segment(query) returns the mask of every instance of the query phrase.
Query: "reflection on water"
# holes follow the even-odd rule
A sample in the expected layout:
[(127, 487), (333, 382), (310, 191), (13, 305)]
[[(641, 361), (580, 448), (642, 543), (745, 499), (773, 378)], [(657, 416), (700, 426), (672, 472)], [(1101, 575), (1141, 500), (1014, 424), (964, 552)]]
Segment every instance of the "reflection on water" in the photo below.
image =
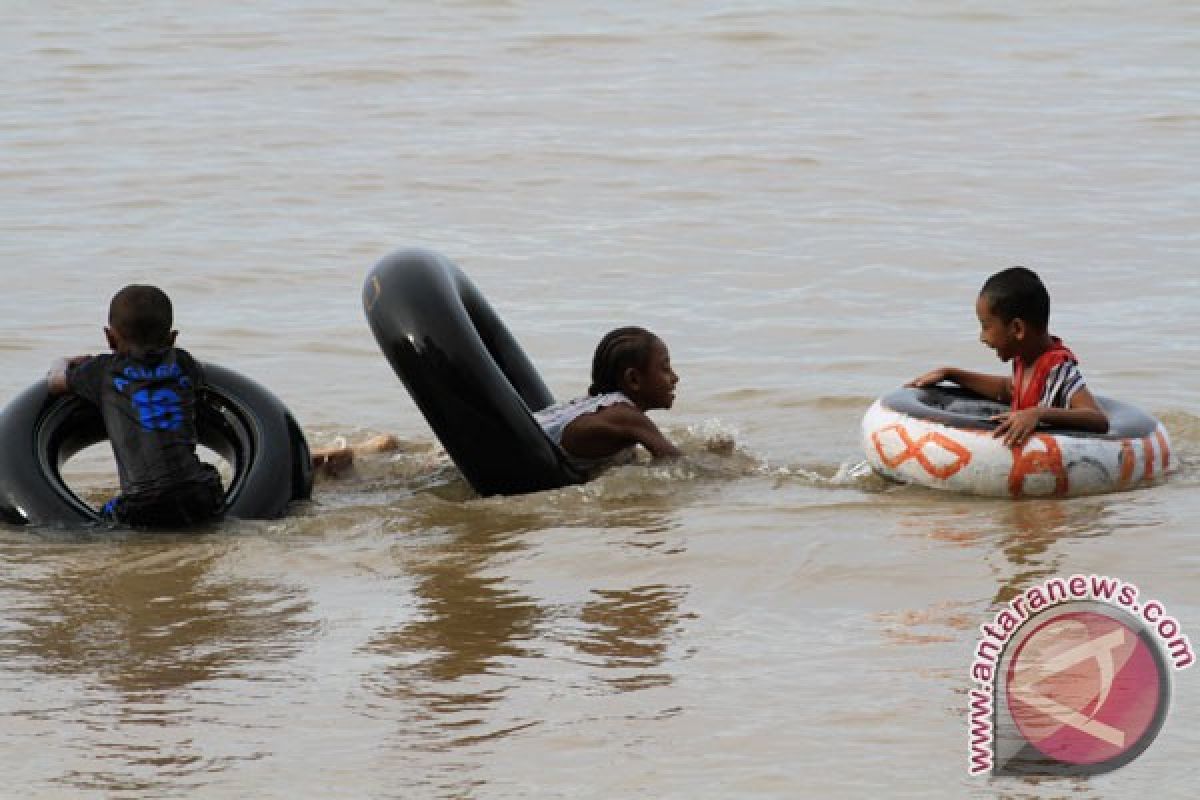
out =
[(913, 535), (922, 536), (949, 546), (993, 551), (1002, 558), (989, 560), (995, 567), (997, 586), (992, 602), (998, 605), (1006, 603), (1024, 589), (1065, 568), (1063, 543), (1077, 539), (1108, 536), (1119, 532), (1158, 524), (1160, 515), (1142, 508), (1131, 517), (1127, 493), (1073, 498), (1031, 498), (1012, 501), (982, 498), (952, 499), (944, 506), (933, 505), (928, 490), (909, 488), (931, 502), (930, 506), (906, 514), (900, 522), (901, 529)]
[[(1028, 588), (1054, 576), (1072, 574), (1082, 569), (1073, 557), (1081, 540), (1125, 536), (1130, 542), (1167, 522), (1157, 503), (1149, 500), (1148, 490), (1075, 498), (1033, 498), (1011, 501), (982, 498), (952, 498), (910, 486), (904, 490), (919, 506), (908, 510), (898, 524), (903, 534), (936, 542), (935, 560), (963, 564), (963, 557), (987, 563), (995, 587), (986, 603), (973, 589), (964, 597), (958, 584), (928, 606), (876, 613), (885, 640), (898, 645), (945, 645), (963, 641), (995, 608), (1005, 605)], [(957, 673), (953, 668), (932, 669), (921, 668), (916, 671), (944, 679)], [(1119, 573), (1122, 567), (1116, 564), (1104, 568)], [(960, 556), (945, 552), (946, 547), (960, 552)]]
[(315, 626), (304, 618), (311, 606), (297, 591), (260, 579), (230, 579), (218, 567), (237, 547), (233, 540), (216, 537), (132, 537), (125, 541), (56, 545), (31, 542), (25, 533), (23, 541), (6, 542), (0, 557), (5, 573), (0, 592), (8, 612), (0, 640), (0, 656), (9, 672), (24, 671), (37, 684), (74, 686), (74, 698), (63, 705), (45, 689), (25, 694), (19, 702), (7, 704), (9, 724), (83, 725), (97, 734), (81, 746), (94, 767), (65, 769), (55, 780), (64, 786), (112, 791), (158, 791), (189, 784), (190, 778), (257, 754), (232, 752), (219, 755), (196, 742), (190, 730), (204, 715), (193, 694), (221, 680), (265, 681), (271, 664), (295, 654)]
[(399, 555), (414, 580), (413, 593), (418, 605), (416, 617), (394, 630), (378, 632), (366, 646), (370, 651), (393, 657), (393, 664), (370, 679), (373, 689), (384, 697), (416, 703), (421, 709), (417, 723), (431, 722), (443, 735), (422, 741), (421, 747), (437, 749), (476, 739), (490, 707), (500, 701), (509, 685), (502, 672), (506, 661), (526, 655), (545, 612), (529, 597), (512, 588), (510, 580), (487, 572), (499, 559), (517, 553), (525, 546), (518, 534), (529, 529), (532, 519), (521, 514), (487, 515), (472, 511), (470, 504), (447, 502), (428, 494), (404, 522), (409, 529), (422, 531), (421, 542), (406, 541)]
[(587, 629), (572, 643), (581, 653), (592, 657), (591, 663), (606, 670), (607, 681), (614, 690), (627, 691), (671, 684), (673, 678), (668, 671), (651, 671), (664, 664), (670, 637), (680, 622), (679, 605), (686, 591), (679, 587), (654, 585), (632, 587), (627, 589), (595, 589), (591, 591), (595, 598), (586, 603), (580, 612), (579, 619)]
[(289, 656), (313, 626), (301, 619), (309, 605), (297, 592), (262, 581), (224, 581), (215, 568), (234, 546), (229, 540), (209, 539), (200, 544), (171, 538), (164, 542), (136, 539), (112, 546), (81, 544), (73, 558), (58, 558), (59, 568), (46, 574), (7, 580), (5, 591), (20, 609), (12, 616), (17, 625), (0, 642), (0, 657), (23, 660), (39, 672), (88, 676), (132, 697), (171, 690), (218, 677), (243, 676), (239, 668)]
[[(1110, 535), (1115, 527), (1109, 511), (1110, 503), (1088, 498), (1079, 503), (1051, 498), (1012, 502), (1004, 505), (994, 520), (1001, 532), (997, 545), (1012, 571), (1001, 576), (993, 604), (1006, 604), (1027, 587), (1063, 570), (1063, 555), (1059, 543), (1067, 539)], [(1002, 564), (999, 569), (1007, 571)]]
[[(390, 657), (389, 665), (368, 678), (372, 690), (387, 698), (417, 705), (407, 723), (425, 729), (412, 746), (437, 751), (472, 745), (528, 729), (543, 722), (538, 709), (525, 709), (516, 698), (522, 688), (515, 674), (549, 658), (552, 663), (603, 670), (609, 692), (668, 685), (672, 679), (665, 667), (668, 643), (681, 618), (679, 607), (686, 590), (676, 586), (642, 585), (605, 589), (521, 581), (519, 573), (543, 555), (553, 557), (555, 530), (584, 529), (604, 537), (599, 527), (632, 529), (633, 535), (624, 543), (637, 551), (682, 552), (664, 537), (675, 525), (670, 516), (680, 497), (651, 492), (631, 506), (628, 496), (595, 503), (595, 484), (525, 497), (449, 501), (427, 492), (404, 511), (404, 528), (422, 531), (419, 542), (410, 537), (395, 553), (413, 579), (417, 613), (398, 628), (377, 633), (366, 646), (370, 652)], [(585, 657), (559, 652), (558, 643)], [(610, 489), (629, 478), (610, 478)], [(535, 599), (538, 594), (554, 595), (553, 599)]]

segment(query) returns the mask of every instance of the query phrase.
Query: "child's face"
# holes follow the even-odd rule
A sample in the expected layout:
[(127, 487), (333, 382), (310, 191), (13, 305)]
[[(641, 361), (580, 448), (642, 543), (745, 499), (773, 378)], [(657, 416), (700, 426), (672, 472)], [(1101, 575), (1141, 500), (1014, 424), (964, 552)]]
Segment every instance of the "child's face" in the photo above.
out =
[(981, 295), (977, 298), (976, 309), (981, 328), (980, 341), (994, 350), (1002, 361), (1007, 362), (1017, 354), (1023, 328), (1018, 319), (1006, 322), (992, 311), (991, 304), (985, 296)]
[(674, 391), (679, 379), (671, 366), (669, 353), (664, 343), (656, 338), (644, 369), (631, 368), (628, 372), (626, 393), (642, 410), (659, 409), (669, 409), (673, 404), (675, 397)]

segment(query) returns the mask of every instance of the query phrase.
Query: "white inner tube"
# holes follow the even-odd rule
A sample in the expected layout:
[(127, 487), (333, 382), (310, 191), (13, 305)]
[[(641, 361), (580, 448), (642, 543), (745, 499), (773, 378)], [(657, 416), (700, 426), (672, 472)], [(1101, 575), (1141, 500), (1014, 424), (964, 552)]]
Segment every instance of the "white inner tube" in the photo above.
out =
[(1044, 429), (1036, 432), (1022, 447), (1009, 448), (991, 434), (995, 426), (988, 418), (1009, 409), (963, 390), (935, 387), (924, 389), (900, 389), (877, 400), (865, 414), (862, 422), (863, 446), (868, 461), (878, 473), (898, 481), (976, 495), (1012, 497), (1037, 496), (1072, 496), (1117, 491), (1160, 481), (1176, 466), (1167, 431), (1161, 423), (1133, 406), (1108, 398), (1096, 397), (1111, 421), (1109, 434)]

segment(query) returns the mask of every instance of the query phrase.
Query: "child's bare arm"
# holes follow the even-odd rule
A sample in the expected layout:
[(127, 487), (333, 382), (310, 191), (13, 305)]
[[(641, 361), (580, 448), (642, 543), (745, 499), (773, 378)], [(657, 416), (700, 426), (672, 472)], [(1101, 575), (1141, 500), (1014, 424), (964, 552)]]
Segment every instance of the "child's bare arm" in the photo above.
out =
[(50, 394), (55, 395), (65, 394), (70, 391), (67, 375), (69, 369), (90, 358), (90, 355), (82, 355), (70, 358), (59, 358), (52, 363), (47, 375), (48, 389)]
[(661, 432), (651, 419), (642, 412), (636, 412), (641, 418), (631, 427), (638, 442), (643, 446), (656, 458), (674, 458), (681, 455), (680, 451)]
[(1109, 421), (1107, 415), (1099, 405), (1087, 387), (1083, 386), (1079, 388), (1071, 398), (1069, 409), (1049, 409), (1064, 418), (1060, 421), (1053, 416), (1045, 420), (1051, 424), (1066, 426), (1099, 433), (1107, 433), (1109, 428)]
[(1082, 387), (1071, 397), (1070, 408), (1064, 409), (1039, 407), (1001, 414), (992, 418), (1000, 422), (992, 436), (1004, 438), (1004, 444), (1011, 447), (1024, 444), (1036, 429), (1039, 423), (1054, 427), (1105, 433), (1109, 430), (1108, 417), (1096, 402), (1094, 397), (1086, 387)]
[(47, 381), (49, 393), (53, 395), (61, 395), (68, 391), (67, 373), (68, 365), (68, 360), (65, 358), (59, 358), (53, 362), (47, 374)]
[(573, 455), (585, 458), (601, 458), (610, 456), (624, 448), (636, 444), (641, 444), (656, 458), (680, 456), (680, 452), (642, 411), (626, 403), (619, 403), (579, 417), (563, 431), (562, 446)]
[(1011, 402), (1012, 382), (1010, 377), (991, 375), (973, 372), (952, 367), (942, 367), (926, 373), (905, 384), (910, 387), (920, 388), (933, 386), (943, 381), (949, 381), (978, 394), (1001, 403)]

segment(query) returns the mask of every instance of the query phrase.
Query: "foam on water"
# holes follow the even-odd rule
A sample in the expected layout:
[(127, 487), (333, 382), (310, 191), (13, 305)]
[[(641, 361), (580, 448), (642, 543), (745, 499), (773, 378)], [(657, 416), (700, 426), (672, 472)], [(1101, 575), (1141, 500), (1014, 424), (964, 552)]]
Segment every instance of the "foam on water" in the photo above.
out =
[[(564, 515), (590, 507), (608, 508), (676, 494), (685, 506), (691, 491), (746, 480), (768, 479), (775, 488), (791, 486), (873, 493), (899, 490), (925, 492), (921, 487), (899, 485), (873, 472), (865, 460), (852, 456), (847, 460), (823, 463), (775, 462), (755, 452), (739, 438), (739, 428), (719, 418), (709, 418), (685, 427), (666, 429), (684, 455), (677, 461), (654, 463), (643, 452), (638, 463), (610, 469), (588, 483), (523, 496), (478, 498), (435, 439), (415, 437), (397, 439), (396, 451), (359, 456), (352, 466), (334, 477), (319, 473), (314, 488), (314, 501), (294, 509), (302, 517), (318, 516), (335, 509), (344, 515), (369, 517), (381, 508), (402, 506), (416, 495), (429, 494), (447, 503), (463, 503), (511, 513), (543, 512)], [(1160, 416), (1170, 432), (1178, 463), (1169, 483), (1187, 487), (1200, 483), (1200, 417), (1184, 412), (1169, 412)], [(83, 465), (69, 463), (64, 472), (84, 500), (98, 506), (116, 493), (115, 469), (105, 444), (82, 455)], [(309, 433), (314, 448), (365, 440), (380, 433), (362, 428), (340, 430), (320, 429)], [(218, 463), (228, 481), (229, 465)]]

